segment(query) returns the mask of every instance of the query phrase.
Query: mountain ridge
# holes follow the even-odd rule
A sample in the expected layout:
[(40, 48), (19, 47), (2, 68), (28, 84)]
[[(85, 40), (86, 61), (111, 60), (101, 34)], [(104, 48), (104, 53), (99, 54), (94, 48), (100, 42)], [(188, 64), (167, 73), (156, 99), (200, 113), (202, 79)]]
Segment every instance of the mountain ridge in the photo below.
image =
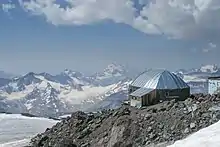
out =
[[(4, 101), (4, 105), (8, 105), (9, 102), (16, 102), (20, 104), (22, 108), (25, 107), (22, 111), (33, 114), (39, 116), (46, 116), (50, 115), (55, 117), (58, 112), (60, 114), (71, 111), (84, 110), (90, 107), (94, 104), (99, 102), (103, 100), (107, 97), (113, 94), (127, 89), (122, 87), (128, 83), (126, 82), (131, 80), (122, 74), (125, 69), (119, 69), (123, 66), (118, 66), (111, 64), (105, 70), (104, 68), (103, 75), (100, 71), (99, 73), (102, 77), (88, 77), (79, 72), (66, 69), (61, 73), (56, 75), (52, 75), (48, 73), (38, 73), (30, 72), (22, 76), (13, 78), (7, 84), (0, 87), (0, 95), (1, 99), (0, 104)], [(3, 107), (8, 110), (3, 111), (15, 112), (12, 107)], [(120, 78), (112, 82), (115, 76)], [(103, 76), (108, 75), (104, 78), (105, 80), (105, 84), (103, 84)], [(117, 73), (121, 71), (121, 76)]]

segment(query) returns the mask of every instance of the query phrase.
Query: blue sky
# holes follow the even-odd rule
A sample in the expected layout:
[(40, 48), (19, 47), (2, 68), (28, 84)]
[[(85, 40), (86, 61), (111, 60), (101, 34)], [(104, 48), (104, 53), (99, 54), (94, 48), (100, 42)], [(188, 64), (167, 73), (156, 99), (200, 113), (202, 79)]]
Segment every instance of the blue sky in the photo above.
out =
[[(134, 5), (128, 7), (125, 2), (131, 0), (108, 0), (98, 1), (93, 4), (88, 3), (88, 0), (83, 0), (79, 3), (69, 4), (72, 11), (67, 11), (63, 14), (62, 8), (67, 6), (66, 3), (61, 5), (59, 10), (50, 5), (54, 3), (50, 0), (45, 0), (46, 4), (42, 4), (42, 0), (35, 1), (31, 3), (27, 0), (14, 3), (7, 0), (0, 1), (1, 8), (0, 11), (0, 53), (0, 69), (9, 72), (21, 74), (29, 71), (57, 73), (67, 68), (88, 73), (93, 73), (104, 68), (111, 62), (115, 62), (139, 69), (150, 68), (167, 68), (171, 70), (182, 68), (188, 68), (197, 67), (203, 64), (219, 64), (218, 34), (220, 34), (220, 18), (216, 15), (216, 10), (212, 9), (212, 4), (219, 5), (218, 1), (213, 0), (206, 6), (209, 6), (209, 12), (203, 10), (201, 4), (196, 4), (202, 8), (199, 21), (194, 24), (189, 14), (182, 14), (182, 11), (176, 10), (176, 5), (166, 5), (169, 3), (157, 1), (150, 6), (148, 0), (140, 6)], [(160, 6), (164, 14), (158, 11), (156, 6)], [(133, 12), (131, 8), (135, 8), (138, 13)], [(115, 6), (113, 1), (117, 2), (117, 7)], [(209, 23), (204, 21), (211, 19)], [(147, 9), (140, 9), (145, 6)], [(183, 0), (179, 0), (180, 5)], [(147, 16), (149, 21), (145, 21)], [(106, 4), (101, 2), (106, 1)], [(170, 15), (175, 13), (177, 15)]]

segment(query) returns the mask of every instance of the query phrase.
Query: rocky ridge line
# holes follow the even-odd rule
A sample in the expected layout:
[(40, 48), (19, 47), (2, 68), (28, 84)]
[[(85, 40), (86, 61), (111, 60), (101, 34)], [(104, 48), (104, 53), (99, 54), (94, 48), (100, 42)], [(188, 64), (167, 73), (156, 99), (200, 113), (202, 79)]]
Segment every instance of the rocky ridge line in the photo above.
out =
[(215, 96), (199, 94), (200, 95), (193, 95), (184, 101), (166, 101), (159, 104), (140, 109), (138, 109), (125, 105), (116, 110), (107, 110), (100, 113), (91, 113), (87, 114), (83, 112), (76, 112), (67, 118), (58, 123), (50, 129), (48, 128), (45, 132), (34, 137), (30, 143), (30, 147), (103, 147), (136, 147), (165, 146), (172, 143), (177, 140), (183, 139), (189, 135), (220, 120), (220, 95), (215, 95)]

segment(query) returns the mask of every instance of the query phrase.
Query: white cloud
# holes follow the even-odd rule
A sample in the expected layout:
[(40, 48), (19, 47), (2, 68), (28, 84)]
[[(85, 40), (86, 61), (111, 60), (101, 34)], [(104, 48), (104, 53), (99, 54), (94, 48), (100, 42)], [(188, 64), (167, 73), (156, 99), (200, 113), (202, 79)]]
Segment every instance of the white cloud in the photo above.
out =
[(48, 22), (50, 22), (55, 25), (79, 25), (90, 24), (98, 22), (109, 19), (114, 21), (117, 23), (124, 23), (128, 24), (132, 23), (132, 22), (134, 18), (134, 13), (135, 9), (133, 7), (133, 3), (129, 0), (66, 0), (69, 4), (66, 8), (62, 8), (60, 5), (55, 3), (55, 0), (36, 0), (26, 1), (20, 0), (20, 3), (25, 10), (32, 13), (32, 14), (45, 16)]
[(213, 43), (209, 43), (209, 46), (212, 48), (216, 48), (217, 46), (217, 45)]
[[(148, 24), (154, 24), (165, 34), (172, 37), (178, 38), (201, 37), (215, 30), (218, 30), (219, 34), (220, 24), (220, 19), (219, 15), (220, 5), (220, 1), (218, 0), (162, 0), (154, 0), (154, 2), (151, 2), (149, 5), (145, 6), (141, 12), (140, 17), (148, 17)], [(143, 31), (147, 31), (150, 29), (141, 27), (139, 29)]]
[(214, 50), (217, 46), (217, 45), (213, 43), (209, 43), (207, 48), (204, 48), (202, 51), (202, 52), (207, 53), (208, 53)]
[(66, 2), (70, 4), (64, 8), (54, 2), (57, 0), (19, 0), (21, 6), (27, 11), (35, 15), (41, 15), (45, 17), (47, 21), (55, 25), (80, 25), (91, 24), (102, 21), (107, 20), (111, 20), (117, 23), (123, 23), (131, 26), (136, 29), (148, 34), (164, 34), (170, 37), (175, 38), (187, 38), (185, 39), (194, 38), (192, 39), (198, 38), (206, 40), (212, 38), (218, 38), (215, 36), (219, 36), (220, 32), (220, 17), (219, 13), (220, 9), (220, 0), (139, 0), (139, 4), (143, 6), (143, 10), (137, 10), (133, 4), (134, 0), (66, 0)]
[(213, 50), (209, 48), (206, 48), (201, 51), (204, 53), (208, 53)]
[(1, 5), (3, 11), (7, 13), (9, 13), (10, 10), (15, 8), (15, 5), (11, 3), (6, 3)]

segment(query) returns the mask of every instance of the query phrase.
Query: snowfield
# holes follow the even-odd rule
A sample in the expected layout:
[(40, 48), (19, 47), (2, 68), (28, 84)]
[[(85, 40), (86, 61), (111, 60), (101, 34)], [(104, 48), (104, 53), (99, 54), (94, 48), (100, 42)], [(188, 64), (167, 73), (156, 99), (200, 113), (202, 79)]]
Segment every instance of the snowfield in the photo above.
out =
[(196, 75), (184, 75), (184, 78), (183, 79), (186, 83), (191, 82), (207, 82), (207, 79), (206, 78), (202, 79), (204, 78), (199, 77)]
[(22, 147), (28, 145), (28, 143), (29, 139), (24, 139), (22, 140), (14, 141), (6, 143), (0, 144), (0, 147)]
[(113, 89), (118, 85), (114, 84), (112, 85), (111, 85), (104, 87), (98, 86), (100, 87), (88, 86), (84, 86), (82, 87), (82, 91), (79, 91), (75, 89), (69, 89), (61, 92), (59, 96), (59, 97), (65, 101), (70, 103), (73, 104), (79, 104), (83, 101), (87, 99), (94, 98), (98, 97), (99, 96), (103, 95), (109, 91)]
[(172, 145), (168, 146), (169, 147), (220, 147), (220, 121), (216, 123), (195, 133), (185, 139), (176, 142)]
[(51, 127), (59, 121), (57, 121), (44, 118), (36, 118), (26, 117), (19, 114), (0, 114), (0, 147), (12, 147), (16, 146), (18, 147), (23, 146), (27, 144), (30, 138), (39, 133), (44, 132), (46, 128), (50, 128)]

